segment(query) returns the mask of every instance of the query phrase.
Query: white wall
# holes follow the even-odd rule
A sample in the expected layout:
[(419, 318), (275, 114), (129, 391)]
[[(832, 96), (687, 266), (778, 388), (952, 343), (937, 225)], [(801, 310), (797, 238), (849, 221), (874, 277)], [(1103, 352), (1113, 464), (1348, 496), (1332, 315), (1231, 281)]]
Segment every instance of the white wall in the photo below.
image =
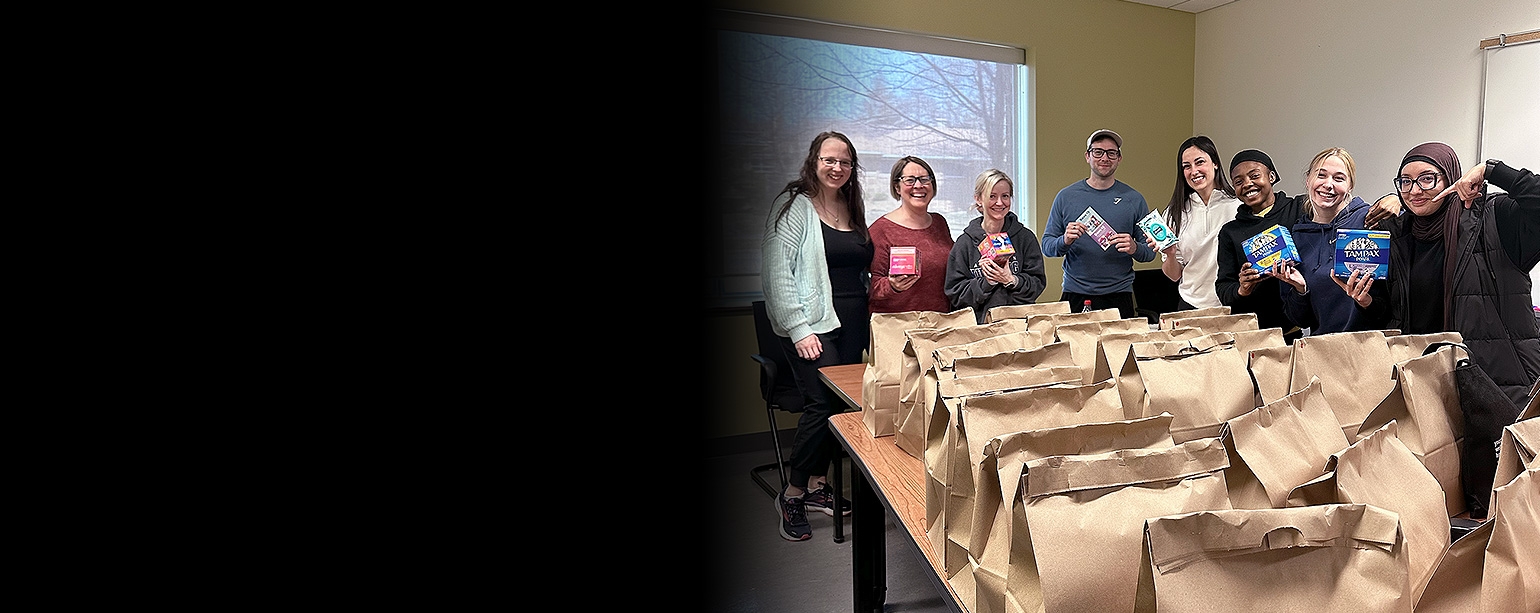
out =
[[(1280, 188), (1292, 195), (1303, 192), (1305, 165), (1322, 149), (1338, 145), (1353, 154), (1357, 167), (1355, 194), (1370, 202), (1392, 190), (1391, 181), (1405, 152), (1421, 142), (1436, 140), (1451, 144), (1466, 169), (1477, 163), (1481, 110), (1483, 53), (1478, 44), (1485, 38), (1540, 28), (1540, 5), (1533, 0), (1242, 0), (1197, 14), (1194, 122), (1196, 132), (1214, 138), (1226, 160), (1240, 149), (1257, 148), (1269, 153), (1280, 173)], [(1509, 161), (1514, 166), (1540, 170), (1540, 154)]]

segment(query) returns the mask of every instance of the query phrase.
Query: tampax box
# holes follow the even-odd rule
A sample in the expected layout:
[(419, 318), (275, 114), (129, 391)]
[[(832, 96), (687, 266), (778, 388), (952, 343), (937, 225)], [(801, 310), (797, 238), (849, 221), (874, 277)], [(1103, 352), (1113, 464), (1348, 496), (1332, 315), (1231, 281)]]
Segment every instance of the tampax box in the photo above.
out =
[(1009, 255), (1015, 252), (1014, 248), (1009, 237), (1006, 233), (994, 233), (986, 235), (985, 239), (978, 245), (981, 255), (998, 262), (1002, 262), (1008, 259)]
[(911, 246), (904, 247), (896, 246), (890, 248), (890, 275), (912, 275), (919, 274), (920, 267), (918, 254), (916, 248)]
[(1290, 233), (1285, 227), (1275, 225), (1243, 242), (1242, 248), (1252, 267), (1264, 272), (1272, 267), (1286, 260), (1298, 263), (1300, 259)]
[(1153, 210), (1138, 222), (1139, 227), (1155, 242), (1157, 251), (1162, 251), (1179, 241), (1179, 239), (1164, 222), (1163, 217), (1158, 210)]
[(1384, 280), (1388, 274), (1390, 235), (1388, 231), (1340, 229), (1336, 233), (1333, 275), (1337, 277), (1347, 278), (1356, 270), (1362, 270), (1372, 274), (1375, 280)]

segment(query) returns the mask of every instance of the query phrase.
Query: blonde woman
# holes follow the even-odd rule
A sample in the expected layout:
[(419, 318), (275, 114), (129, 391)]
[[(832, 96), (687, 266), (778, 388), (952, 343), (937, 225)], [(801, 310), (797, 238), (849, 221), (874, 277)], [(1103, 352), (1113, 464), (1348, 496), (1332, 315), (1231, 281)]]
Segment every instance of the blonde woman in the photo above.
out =
[[(979, 323), (983, 324), (989, 308), (1005, 305), (1034, 303), (1046, 288), (1046, 277), (1039, 239), (1031, 229), (1020, 223), (1013, 209), (1015, 184), (1003, 171), (990, 169), (980, 174), (975, 181), (974, 208), (982, 215), (972, 220), (962, 234), (957, 237), (948, 258), (945, 282), (945, 293), (953, 308), (972, 307)], [(979, 248), (989, 234), (1003, 234), (1008, 237), (1015, 252), (998, 260), (983, 256)]]
[(1365, 230), (1365, 218), (1372, 206), (1352, 193), (1356, 180), (1356, 166), (1350, 152), (1335, 146), (1322, 151), (1313, 158), (1306, 173), (1306, 198), (1301, 215), (1292, 228), (1292, 235), (1301, 260), (1297, 265), (1287, 262), (1274, 266), (1270, 273), (1281, 281), (1280, 291), (1285, 313), (1294, 323), (1309, 330), (1312, 335), (1382, 328), (1389, 311), (1383, 283), (1377, 284), (1372, 276), (1355, 270), (1346, 280), (1333, 275), (1337, 230), (1342, 229)]

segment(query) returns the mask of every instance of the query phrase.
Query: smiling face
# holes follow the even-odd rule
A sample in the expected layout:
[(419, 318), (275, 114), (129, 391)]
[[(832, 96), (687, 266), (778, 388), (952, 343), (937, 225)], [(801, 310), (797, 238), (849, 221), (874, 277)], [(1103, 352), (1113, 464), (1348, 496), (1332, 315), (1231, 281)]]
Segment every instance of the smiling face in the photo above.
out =
[[(852, 156), (848, 146), (841, 140), (837, 138), (826, 138), (820, 147), (816, 169), (820, 186), (830, 194), (837, 192), (849, 180), (852, 170), (849, 164), (852, 160)], [(836, 165), (831, 166), (823, 161), (831, 158), (837, 161)]]
[[(1434, 200), (1435, 196), (1448, 187), (1446, 179), (1436, 166), (1423, 161), (1412, 161), (1402, 167), (1399, 175), (1400, 179), (1413, 181), (1409, 191), (1400, 194), (1407, 207), (1414, 215), (1425, 216), (1437, 212), (1443, 203), (1442, 199)], [(1436, 176), (1437, 180), (1433, 187), (1425, 190), (1416, 180), (1428, 176)]]
[(995, 225), (1002, 224), (1006, 214), (1011, 211), (1013, 199), (1013, 186), (1009, 181), (1001, 179), (995, 183), (988, 194), (977, 195), (976, 198), (982, 214)]
[(1120, 162), (1120, 155), (1115, 156), (1110, 154), (1106, 154), (1099, 158), (1093, 155), (1094, 150), (1099, 149), (1105, 151), (1118, 151), (1119, 147), (1115, 141), (1108, 136), (1093, 142), (1092, 147), (1093, 151), (1086, 152), (1086, 160), (1094, 174), (1104, 180), (1113, 176)]
[(1196, 146), (1190, 146), (1181, 153), (1181, 171), (1184, 179), (1190, 188), (1198, 192), (1203, 193), (1213, 189), (1214, 184), (1215, 168), (1213, 163), (1208, 154)]
[(1322, 159), (1310, 172), (1307, 179), (1307, 189), (1313, 204), (1325, 208), (1333, 208), (1341, 204), (1350, 196), (1353, 186), (1352, 175), (1345, 162), (1337, 156), (1329, 156)]
[(1232, 171), (1231, 181), (1238, 198), (1255, 211), (1259, 211), (1270, 205), (1274, 195), (1272, 189), (1274, 176), (1265, 164), (1253, 161), (1245, 161), (1237, 165)]
[[(928, 206), (934, 195), (934, 183), (926, 184), (918, 180), (912, 185), (905, 185), (901, 180), (897, 186), (900, 197), (900, 202), (905, 206), (916, 207), (922, 210), (928, 210)], [(913, 162), (909, 162), (904, 166), (901, 177), (930, 177), (930, 173), (922, 166)]]

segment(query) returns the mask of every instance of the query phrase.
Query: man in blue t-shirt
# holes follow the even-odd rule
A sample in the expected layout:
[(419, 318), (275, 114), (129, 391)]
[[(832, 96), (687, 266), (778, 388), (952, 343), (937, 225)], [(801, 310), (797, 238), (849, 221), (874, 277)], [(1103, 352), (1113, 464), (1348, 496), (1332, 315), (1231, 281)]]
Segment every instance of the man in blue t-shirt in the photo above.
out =
[[(1044, 257), (1064, 257), (1062, 299), (1069, 302), (1072, 311), (1081, 311), (1088, 300), (1091, 311), (1117, 307), (1124, 319), (1136, 317), (1132, 287), (1134, 279), (1133, 261), (1148, 262), (1154, 260), (1155, 252), (1149, 248), (1137, 224), (1149, 211), (1147, 203), (1140, 193), (1113, 177), (1121, 159), (1121, 137), (1112, 130), (1096, 130), (1087, 140), (1086, 160), (1091, 170), (1091, 176), (1062, 189), (1056, 196), (1043, 232), (1042, 250)], [(1081, 218), (1091, 208), (1101, 221)]]

